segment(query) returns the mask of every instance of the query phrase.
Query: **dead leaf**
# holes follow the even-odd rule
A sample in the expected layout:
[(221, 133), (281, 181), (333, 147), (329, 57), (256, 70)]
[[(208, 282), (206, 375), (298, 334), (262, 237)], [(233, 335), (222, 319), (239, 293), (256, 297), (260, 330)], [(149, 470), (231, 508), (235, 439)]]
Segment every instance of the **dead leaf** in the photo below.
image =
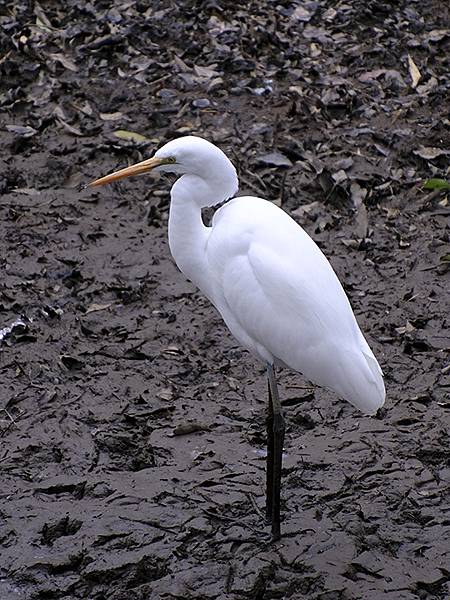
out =
[(30, 126), (12, 125), (6, 125), (5, 128), (9, 131), (16, 134), (22, 136), (20, 137), (28, 138), (33, 136), (37, 134), (38, 132), (37, 130)]
[(72, 101), (71, 105), (74, 109), (88, 116), (90, 116), (93, 114), (93, 110), (89, 102), (86, 100), (82, 105)]
[(84, 134), (77, 128), (71, 125), (62, 119), (60, 118), (56, 120), (70, 133), (77, 136), (83, 136)]
[(312, 14), (308, 10), (301, 6), (298, 6), (294, 11), (291, 16), (291, 20), (292, 19), (297, 21), (306, 22), (310, 21)]
[(34, 8), (34, 13), (36, 17), (36, 24), (41, 27), (50, 31), (54, 30), (50, 21), (44, 12), (41, 6), (36, 1)]
[(364, 83), (371, 82), (374, 80), (378, 80), (379, 77), (383, 76), (386, 81), (394, 81), (401, 87), (406, 87), (406, 83), (398, 70), (392, 69), (376, 69), (371, 71), (366, 72), (360, 75), (358, 79)]
[(337, 14), (337, 11), (333, 8), (329, 8), (323, 13), (321, 18), (326, 21), (333, 21)]
[(286, 156), (279, 152), (272, 152), (265, 154), (259, 155), (255, 158), (261, 163), (270, 166), (281, 167), (279, 166), (290, 167), (294, 164)]
[(407, 321), (405, 326), (403, 327), (399, 327), (395, 328), (395, 330), (398, 334), (402, 335), (406, 333), (411, 333), (417, 329), (408, 321)]
[(61, 106), (60, 107), (59, 105), (55, 107), (53, 111), (53, 114), (60, 119), (65, 121), (69, 118), (68, 117)]
[(128, 141), (133, 141), (137, 143), (147, 142), (151, 141), (148, 138), (141, 134), (134, 132), (126, 130), (117, 130), (113, 132), (113, 135), (119, 138)]
[(411, 56), (408, 54), (408, 61), (409, 73), (411, 77), (412, 81), (412, 87), (414, 90), (417, 86), (422, 76), (418, 68), (414, 62)]
[(290, 213), (299, 218), (303, 218), (304, 215), (307, 215), (311, 213), (316, 210), (319, 206), (319, 202), (317, 201), (313, 201), (313, 202), (303, 205), (299, 206), (297, 209), (290, 211), (292, 212)]
[(387, 219), (392, 220), (396, 219), (399, 215), (400, 214), (400, 210), (399, 208), (391, 207), (387, 207), (385, 210), (387, 218)]
[(51, 53), (47, 56), (54, 61), (56, 61), (63, 65), (65, 68), (73, 72), (77, 72), (78, 68), (73, 61), (61, 53)]
[(359, 249), (360, 247), (360, 242), (358, 239), (354, 239), (344, 238), (346, 239), (342, 239), (341, 242), (345, 247), (348, 247), (354, 249)]
[(8, 59), (11, 55), (12, 54), (12, 50), (10, 50), (0, 58), (0, 65), (6, 61), (8, 60)]
[(358, 208), (355, 219), (356, 223), (355, 234), (355, 238), (363, 240), (368, 236), (368, 215), (366, 207), (364, 203), (361, 203)]
[(188, 73), (192, 71), (192, 68), (187, 65), (183, 60), (176, 55), (175, 55), (173, 59), (174, 64), (176, 65), (181, 73)]
[(208, 93), (219, 88), (223, 85), (224, 81), (222, 77), (216, 77), (212, 79), (211, 79), (206, 89)]
[(119, 112), (107, 113), (99, 113), (100, 118), (105, 121), (115, 121), (122, 120), (124, 116), (123, 113), (118, 111)]
[(359, 208), (362, 204), (367, 195), (367, 190), (363, 188), (356, 182), (352, 182), (350, 188), (350, 192), (354, 207)]
[(431, 77), (425, 84), (419, 85), (416, 89), (417, 92), (422, 95), (430, 93), (438, 84), (438, 80), (434, 77)]
[(413, 154), (414, 154), (426, 160), (432, 160), (444, 155), (448, 155), (449, 151), (440, 148), (432, 147), (428, 147), (420, 146), (417, 150), (413, 150)]
[(435, 29), (431, 31), (424, 34), (423, 37), (426, 41), (434, 42), (438, 42), (445, 38), (445, 37), (450, 36), (450, 29)]
[(347, 174), (344, 169), (340, 169), (340, 170), (332, 174), (332, 177), (336, 184), (340, 184), (341, 183), (347, 179)]
[(108, 303), (102, 304), (96, 303), (92, 303), (87, 309), (85, 314), (88, 314), (94, 312), (105, 310), (113, 305), (113, 303)]
[(220, 76), (220, 73), (212, 68), (195, 65), (194, 67), (194, 71), (196, 75), (202, 78), (211, 79)]

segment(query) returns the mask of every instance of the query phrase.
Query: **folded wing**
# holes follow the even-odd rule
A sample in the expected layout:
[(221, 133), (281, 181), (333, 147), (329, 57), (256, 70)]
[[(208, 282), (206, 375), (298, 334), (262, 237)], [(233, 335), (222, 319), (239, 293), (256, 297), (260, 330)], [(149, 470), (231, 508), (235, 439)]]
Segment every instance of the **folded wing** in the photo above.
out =
[[(239, 198), (226, 205), (229, 212), (222, 215), (215, 225), (208, 248), (208, 254), (217, 278), (217, 294), (213, 300), (231, 331), (244, 346), (264, 360), (272, 357), (304, 375), (313, 382), (331, 389), (364, 412), (373, 414), (384, 402), (385, 393), (381, 369), (360, 330), (346, 295), (330, 264), (315, 243), (286, 213), (264, 200)], [(229, 228), (241, 229), (234, 242), (230, 242)], [(257, 201), (257, 210), (248, 210)]]

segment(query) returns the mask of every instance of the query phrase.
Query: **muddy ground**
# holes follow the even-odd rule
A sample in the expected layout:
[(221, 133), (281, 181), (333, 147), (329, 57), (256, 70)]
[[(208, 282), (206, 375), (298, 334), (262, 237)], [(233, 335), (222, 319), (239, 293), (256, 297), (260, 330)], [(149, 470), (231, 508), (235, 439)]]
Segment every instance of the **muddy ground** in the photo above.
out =
[[(450, 51), (449, 10), (446, 1), (248, 2), (244, 8), (230, 2), (114, 1), (23, 2), (0, 2), (0, 193), (0, 334), (0, 473), (0, 600), (68, 599), (73, 600), (241, 599), (400, 600), (448, 598), (450, 594), (449, 433), (449, 208), (446, 193), (421, 189), (428, 177), (449, 178)], [(270, 543), (264, 518), (265, 381), (262, 367), (235, 343), (210, 303), (178, 272), (168, 252), (167, 227), (170, 178), (149, 176), (97, 191), (82, 188), (87, 181), (149, 155), (166, 140), (188, 133), (200, 134), (224, 148), (240, 170), (241, 192), (270, 197), (293, 215), (315, 239), (333, 263), (386, 377), (387, 403), (375, 418), (365, 417), (343, 401), (288, 371), (278, 373), (287, 420), (284, 469), (282, 541)]]

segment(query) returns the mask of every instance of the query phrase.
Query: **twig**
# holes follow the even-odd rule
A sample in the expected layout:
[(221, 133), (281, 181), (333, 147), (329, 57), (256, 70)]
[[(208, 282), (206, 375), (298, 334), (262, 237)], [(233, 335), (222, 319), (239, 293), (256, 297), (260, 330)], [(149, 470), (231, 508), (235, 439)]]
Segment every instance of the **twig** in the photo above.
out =
[(6, 408), (2, 408), (1, 410), (3, 410), (7, 415), (13, 424), (16, 425), (16, 421), (15, 420)]
[(258, 506), (254, 497), (252, 493), (248, 492), (246, 494), (252, 505), (255, 510), (260, 517), (260, 518), (264, 520), (266, 517), (266, 516), (261, 510)]

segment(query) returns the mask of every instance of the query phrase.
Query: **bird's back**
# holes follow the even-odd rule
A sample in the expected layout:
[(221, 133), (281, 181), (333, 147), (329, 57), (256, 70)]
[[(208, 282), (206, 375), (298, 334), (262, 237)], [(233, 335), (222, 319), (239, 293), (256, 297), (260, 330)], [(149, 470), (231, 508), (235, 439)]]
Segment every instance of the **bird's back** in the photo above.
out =
[(372, 413), (383, 404), (385, 395), (381, 369), (360, 330), (346, 295), (330, 264), (313, 240), (283, 211), (268, 201), (251, 196), (232, 199), (216, 213), (206, 247), (207, 264), (214, 282), (214, 292), (209, 294), (234, 336), (247, 348), (262, 359), (282, 363), (302, 373), (310, 380), (333, 390), (365, 412)]

